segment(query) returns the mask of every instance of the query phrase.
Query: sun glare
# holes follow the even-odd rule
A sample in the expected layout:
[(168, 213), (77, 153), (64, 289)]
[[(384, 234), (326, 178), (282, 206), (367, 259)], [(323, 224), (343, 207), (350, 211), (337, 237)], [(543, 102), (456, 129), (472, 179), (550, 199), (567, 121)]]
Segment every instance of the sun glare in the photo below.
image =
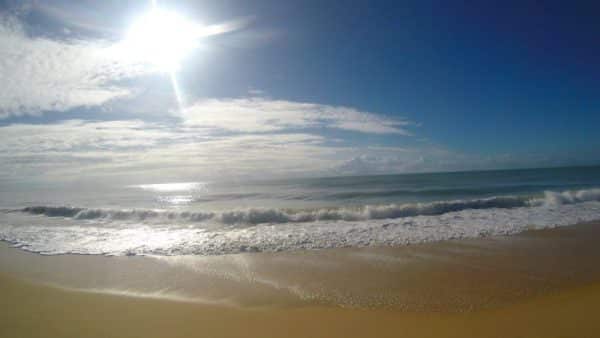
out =
[(129, 57), (139, 61), (148, 62), (162, 71), (168, 72), (172, 72), (178, 69), (182, 61), (188, 53), (196, 47), (198, 40), (202, 35), (202, 26), (189, 20), (175, 12), (165, 10), (155, 7), (135, 21), (129, 29), (124, 40), (124, 46)]

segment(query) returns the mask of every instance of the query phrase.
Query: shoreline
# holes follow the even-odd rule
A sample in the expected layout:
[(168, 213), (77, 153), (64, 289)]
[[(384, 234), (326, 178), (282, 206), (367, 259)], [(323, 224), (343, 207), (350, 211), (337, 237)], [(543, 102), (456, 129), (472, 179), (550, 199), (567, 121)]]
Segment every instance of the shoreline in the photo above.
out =
[(33, 282), (65, 289), (212, 304), (228, 304), (251, 308), (272, 307), (299, 307), (312, 305), (357, 308), (384, 308), (407, 311), (459, 312), (496, 307), (526, 298), (600, 281), (600, 246), (595, 245), (600, 238), (600, 223), (596, 222), (556, 228), (527, 231), (516, 235), (454, 240), (393, 247), (346, 248), (274, 253), (257, 253), (211, 256), (126, 256), (64, 255), (46, 256), (28, 252), (0, 243), (0, 272)]
[(600, 268), (597, 263), (600, 258), (600, 223), (586, 223), (572, 226), (529, 231), (517, 235), (441, 242), (401, 247), (350, 248), (273, 254), (266, 253), (200, 257), (168, 257), (42, 256), (0, 244), (0, 337), (177, 337), (201, 336), (220, 337), (399, 337), (593, 337), (600, 329)]
[(529, 231), (517, 235), (449, 241), (399, 247), (348, 248), (272, 254), (266, 253), (200, 257), (114, 257), (78, 255), (42, 256), (0, 244), (0, 337), (44, 338), (87, 337), (283, 337), (461, 337), (537, 337), (541, 338), (594, 337), (600, 330), (600, 267), (597, 263), (600, 258), (600, 222)]

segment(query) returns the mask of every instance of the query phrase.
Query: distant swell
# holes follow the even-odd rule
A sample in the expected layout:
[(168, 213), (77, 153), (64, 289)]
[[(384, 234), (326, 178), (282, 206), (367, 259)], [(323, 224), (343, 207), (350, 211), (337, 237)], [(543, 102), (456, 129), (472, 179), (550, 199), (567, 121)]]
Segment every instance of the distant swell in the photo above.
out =
[(543, 197), (509, 196), (502, 196), (479, 199), (443, 201), (426, 203), (377, 205), (368, 205), (357, 207), (328, 208), (304, 210), (297, 210), (266, 208), (260, 208), (215, 212), (191, 212), (139, 209), (99, 209), (65, 206), (32, 206), (21, 209), (22, 212), (50, 217), (61, 217), (82, 220), (130, 221), (183, 222), (210, 222), (231, 225), (245, 224), (252, 225), (264, 223), (297, 223), (323, 221), (361, 221), (419, 216), (430, 216), (471, 209), (511, 208), (537, 206), (554, 206), (591, 201), (600, 201), (600, 189), (589, 189), (587, 190), (556, 192), (546, 191)]

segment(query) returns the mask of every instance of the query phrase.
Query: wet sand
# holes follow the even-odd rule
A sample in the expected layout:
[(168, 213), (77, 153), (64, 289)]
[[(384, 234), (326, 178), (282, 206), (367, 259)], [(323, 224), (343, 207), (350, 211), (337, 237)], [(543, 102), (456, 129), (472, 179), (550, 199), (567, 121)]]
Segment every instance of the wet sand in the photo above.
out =
[(597, 319), (600, 312), (600, 285), (596, 284), (505, 306), (497, 309), (457, 314), (423, 313), (411, 313), (380, 310), (366, 310), (325, 307), (277, 308), (255, 310), (169, 301), (65, 291), (16, 281), (2, 276), (0, 283), (2, 292), (0, 312), (1, 320), (0, 337), (253, 337), (477, 337), (582, 337), (596, 337), (600, 329), (600, 323)]
[(392, 248), (356, 248), (289, 253), (236, 255), (213, 257), (189, 257), (162, 259), (142, 257), (53, 256), (45, 257), (2, 246), (0, 250), (0, 337), (354, 337), (596, 337), (600, 329), (600, 244), (600, 224), (585, 224), (576, 226), (528, 232), (515, 236), (453, 241)]

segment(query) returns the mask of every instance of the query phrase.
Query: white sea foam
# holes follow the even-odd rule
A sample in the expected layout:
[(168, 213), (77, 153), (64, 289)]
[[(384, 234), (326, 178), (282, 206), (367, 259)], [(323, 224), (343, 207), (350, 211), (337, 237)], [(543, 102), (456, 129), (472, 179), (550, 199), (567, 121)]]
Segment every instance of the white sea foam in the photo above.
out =
[[(245, 252), (279, 251), (374, 245), (396, 245), (453, 239), (517, 233), (526, 230), (568, 225), (600, 219), (600, 189), (547, 193), (538, 198), (500, 197), (463, 201), (450, 201), (429, 203), (295, 211), (276, 209), (256, 209), (221, 212), (173, 212), (157, 210), (122, 210), (67, 207), (30, 207), (0, 215), (0, 239), (26, 250), (46, 254), (159, 255), (209, 255)], [(218, 226), (206, 227), (205, 222), (216, 222)]]
[(550, 206), (578, 203), (589, 201), (600, 201), (600, 189), (590, 189), (586, 190), (558, 192), (547, 191), (543, 198), (529, 198), (521, 196), (502, 196), (479, 199), (443, 201), (427, 203), (394, 204), (384, 205), (369, 205), (358, 207), (325, 208), (306, 210), (296, 210), (269, 208), (255, 208), (216, 212), (205, 211), (199, 212), (138, 209), (100, 209), (63, 206), (35, 206), (23, 208), (23, 212), (51, 217), (63, 217), (81, 220), (134, 221), (143, 221), (160, 223), (169, 222), (210, 222), (228, 225), (253, 225), (265, 223), (296, 223), (326, 221), (362, 221), (411, 217), (423, 215), (440, 215), (445, 213), (471, 209), (513, 208), (545, 205)]
[(524, 230), (567, 225), (600, 219), (600, 188), (576, 191), (548, 192), (538, 197), (508, 196), (482, 199), (445, 201), (426, 203), (304, 210), (270, 209), (253, 209), (218, 212), (196, 212), (153, 210), (94, 209), (62, 206), (45, 206), (29, 207), (0, 214), (0, 239), (26, 250), (50, 255), (68, 253), (114, 255), (209, 255), (245, 252), (276, 251), (374, 245), (396, 245), (491, 235), (513, 234)]
[(589, 201), (600, 201), (600, 189), (587, 189), (585, 190), (569, 191), (559, 192), (547, 191), (543, 194), (545, 195), (543, 199), (538, 199), (533, 201), (532, 205), (539, 205), (541, 204), (549, 206), (555, 206), (560, 205), (577, 203)]

